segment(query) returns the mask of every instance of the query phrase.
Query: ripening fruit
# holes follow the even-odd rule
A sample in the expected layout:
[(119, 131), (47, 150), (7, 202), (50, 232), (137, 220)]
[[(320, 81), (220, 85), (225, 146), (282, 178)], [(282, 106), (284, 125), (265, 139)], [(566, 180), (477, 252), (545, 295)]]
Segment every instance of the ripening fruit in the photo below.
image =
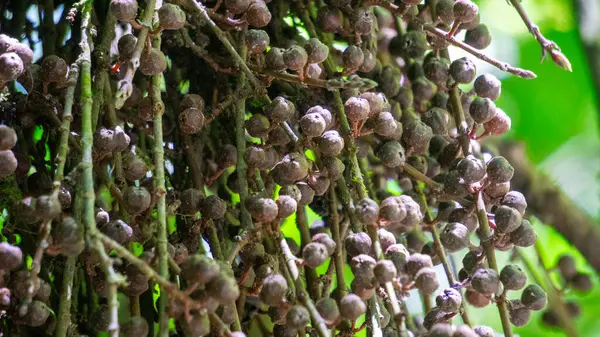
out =
[(495, 116), (491, 119), (483, 124), (484, 129), (487, 134), (494, 136), (499, 136), (503, 135), (508, 132), (511, 128), (511, 118), (507, 115), (505, 111), (497, 107), (496, 110)]
[(525, 326), (529, 322), (531, 314), (531, 310), (526, 307), (523, 304), (520, 300), (511, 300), (508, 305), (509, 319), (512, 325), (519, 327)]
[(308, 63), (314, 64), (324, 62), (327, 58), (329, 54), (329, 48), (317, 38), (310, 38), (304, 47), (308, 55)]
[(124, 336), (147, 336), (149, 331), (148, 323), (144, 317), (138, 316), (133, 316), (126, 322), (120, 326), (120, 333)]
[(68, 66), (66, 62), (61, 58), (55, 55), (50, 55), (45, 57), (41, 65), (42, 77), (45, 82), (60, 82), (65, 80), (68, 72)]
[(467, 247), (470, 242), (469, 238), (469, 234), (468, 228), (464, 225), (460, 223), (456, 222), (451, 222), (446, 225), (443, 230), (440, 234), (440, 240), (445, 249), (450, 253), (459, 251)]
[(251, 3), (246, 13), (246, 17), (249, 25), (253, 27), (260, 28), (265, 27), (271, 20), (272, 16), (267, 6), (263, 0), (258, 0)]
[(123, 193), (123, 201), (126, 208), (129, 213), (133, 215), (141, 213), (145, 211), (149, 208), (151, 202), (151, 198), (150, 194), (145, 187), (128, 186)]
[(449, 70), (450, 74), (455, 81), (459, 83), (468, 83), (472, 82), (475, 78), (476, 72), (476, 67), (472, 60), (466, 57), (465, 57), (454, 60), (451, 64)]
[(186, 15), (184, 11), (178, 6), (174, 4), (168, 3), (164, 3), (158, 11), (159, 22), (162, 29), (167, 30), (177, 30), (183, 28), (185, 24), (186, 19)]
[(438, 308), (445, 312), (458, 312), (459, 309), (462, 302), (462, 297), (459, 291), (453, 288), (446, 288), (436, 297), (435, 301)]
[(356, 8), (352, 14), (351, 21), (352, 26), (357, 34), (364, 35), (370, 34), (373, 28), (373, 23), (374, 19), (371, 13), (371, 7), (360, 7)]
[(252, 55), (253, 54), (259, 54), (265, 51), (268, 46), (270, 42), (270, 38), (267, 32), (263, 30), (251, 29), (247, 31), (245, 38), (245, 44), (248, 49), (248, 53)]
[(294, 115), (296, 111), (295, 105), (290, 101), (284, 97), (278, 95), (269, 105), (265, 110), (265, 115), (274, 123), (287, 121), (291, 119)]
[(536, 243), (537, 239), (537, 234), (531, 224), (528, 220), (523, 219), (520, 226), (514, 231), (510, 233), (510, 242), (517, 246), (522, 247), (528, 247), (532, 246)]
[(333, 322), (337, 320), (340, 316), (340, 312), (337, 303), (333, 298), (329, 297), (323, 297), (315, 303), (316, 308), (319, 313), (326, 321)]
[(129, 242), (133, 236), (133, 229), (127, 224), (121, 220), (117, 219), (108, 223), (100, 228), (100, 231), (112, 239), (120, 244), (125, 244)]
[(572, 279), (577, 273), (576, 262), (574, 257), (570, 255), (565, 255), (561, 255), (557, 263), (557, 267), (563, 279), (568, 280)]
[(343, 15), (341, 11), (337, 8), (332, 6), (324, 6), (319, 9), (317, 20), (317, 24), (322, 31), (330, 33), (334, 33), (342, 28), (343, 20)]
[(224, 3), (228, 11), (236, 15), (242, 14), (247, 11), (249, 7), (252, 2), (251, 0), (225, 0)]
[(16, 144), (17, 140), (17, 135), (14, 129), (5, 125), (0, 125), (0, 151), (4, 151), (12, 149)]
[(5, 82), (11, 81), (16, 79), (23, 73), (24, 69), (24, 65), (22, 61), (16, 53), (5, 53), (0, 56), (0, 83)]
[(480, 50), (484, 49), (491, 44), (492, 37), (487, 26), (484, 24), (480, 24), (472, 29), (466, 31), (464, 42), (469, 45), (475, 48)]
[(318, 137), (322, 135), (325, 130), (327, 125), (325, 120), (321, 114), (315, 113), (307, 113), (301, 118), (299, 123), (302, 131), (307, 137)]
[(364, 55), (360, 47), (352, 45), (346, 48), (343, 53), (343, 60), (344, 68), (348, 70), (352, 69), (356, 69), (361, 66), (364, 60)]
[(219, 275), (219, 266), (215, 261), (203, 255), (197, 254), (189, 256), (187, 260), (181, 264), (181, 276), (190, 284), (197, 283), (201, 285), (207, 284)]
[(478, 6), (473, 1), (469, 0), (457, 0), (453, 7), (454, 17), (456, 21), (460, 21), (462, 23), (469, 23), (473, 21), (477, 18), (478, 14)]
[(368, 100), (364, 98), (356, 97), (351, 97), (345, 102), (344, 106), (345, 112), (349, 120), (355, 122), (362, 121), (366, 120), (369, 116), (370, 112), (370, 105)]
[(521, 301), (525, 307), (531, 310), (541, 310), (545, 308), (548, 301), (546, 292), (537, 284), (531, 284), (524, 289), (521, 295)]
[(179, 118), (179, 123), (181, 132), (187, 134), (195, 134), (199, 132), (202, 128), (204, 124), (205, 119), (203, 113), (198, 109), (193, 107), (186, 109), (180, 113)]
[(7, 271), (11, 271), (15, 269), (20, 266), (22, 262), (22, 258), (23, 258), (21, 249), (17, 246), (12, 245), (7, 242), (0, 242), (0, 269)]
[(225, 201), (220, 198), (216, 195), (211, 195), (207, 197), (202, 203), (201, 212), (203, 217), (210, 219), (219, 219), (223, 218), (227, 210), (227, 205)]
[(132, 34), (125, 34), (120, 38), (118, 42), (118, 46), (119, 58), (122, 60), (130, 60), (134, 53), (136, 44), (138, 39)]
[(374, 268), (374, 275), (376, 280), (381, 284), (392, 281), (396, 277), (397, 273), (396, 268), (394, 264), (391, 260), (384, 260), (386, 259), (378, 261)]
[(404, 149), (400, 143), (396, 141), (388, 141), (377, 151), (376, 155), (381, 161), (384, 166), (392, 168), (398, 167), (405, 163), (405, 153)]
[(136, 0), (111, 0), (109, 7), (109, 9), (114, 16), (120, 21), (125, 22), (129, 22), (134, 20), (137, 15), (138, 5)]
[(326, 248), (328, 256), (331, 256), (335, 251), (337, 245), (335, 241), (326, 233), (316, 233), (312, 238), (312, 242), (323, 244)]
[(374, 270), (376, 263), (375, 259), (370, 256), (366, 254), (362, 254), (355, 256), (351, 259), (350, 266), (355, 278), (359, 278), (367, 281), (371, 281), (375, 278)]
[(491, 120), (495, 116), (497, 112), (497, 108), (493, 101), (488, 98), (476, 97), (471, 103), (469, 107), (469, 114), (473, 120), (477, 123), (482, 124), (487, 122)]
[(478, 76), (474, 83), (474, 89), (476, 93), (479, 97), (488, 98), (492, 100), (495, 100), (499, 98), (501, 93), (501, 83), (494, 75), (490, 74), (483, 74)]
[(253, 137), (266, 137), (270, 129), (271, 125), (268, 118), (264, 115), (258, 113), (253, 115), (245, 122), (245, 127), (249, 135)]
[(284, 51), (283, 58), (285, 64), (288, 69), (293, 70), (298, 72), (302, 71), (304, 67), (308, 61), (308, 55), (305, 49), (297, 45), (295, 45)]
[(263, 302), (269, 306), (277, 306), (283, 303), (285, 295), (288, 289), (287, 283), (285, 279), (282, 275), (278, 274), (271, 274), (264, 279), (262, 287), (259, 295), (262, 302)]
[(277, 205), (275, 201), (269, 198), (265, 198), (253, 196), (247, 200), (247, 204), (248, 210), (254, 220), (260, 222), (268, 222), (272, 221), (276, 219), (278, 214), (278, 209)]
[(10, 45), (6, 50), (6, 54), (11, 53), (16, 53), (21, 60), (23, 64), (24, 69), (29, 68), (32, 64), (34, 56), (33, 52), (29, 46), (21, 42)]
[(513, 290), (519, 290), (521, 289), (526, 285), (527, 277), (524, 271), (516, 265), (507, 265), (500, 271), (500, 281), (502, 282), (504, 289)]
[(11, 150), (0, 151), (0, 178), (4, 178), (7, 177), (15, 172), (18, 166), (18, 162), (14, 154)]
[(365, 224), (370, 225), (375, 223), (379, 217), (379, 213), (380, 209), (378, 204), (373, 200), (367, 197), (365, 197), (358, 202), (355, 206), (355, 213), (358, 220)]
[(437, 273), (433, 268), (429, 267), (425, 267), (420, 269), (415, 276), (415, 286), (426, 295), (432, 295), (439, 286), (439, 282), (437, 278)]
[(347, 252), (350, 257), (356, 256), (360, 254), (369, 254), (372, 246), (372, 242), (370, 238), (367, 233), (362, 232), (357, 233), (353, 233), (347, 236), (344, 242), (345, 247)]
[(279, 195), (278, 199), (277, 197), (276, 203), (278, 208), (278, 216), (276, 217), (283, 219), (295, 213), (297, 209), (297, 202), (293, 197), (286, 195)]
[(481, 268), (476, 270), (472, 277), (471, 284), (476, 291), (482, 294), (493, 294), (497, 292), (499, 288), (500, 281), (499, 276), (495, 270), (491, 269), (485, 268)]
[(265, 59), (266, 64), (269, 69), (275, 71), (281, 71), (287, 69), (287, 67), (284, 61), (284, 49), (276, 47), (272, 47), (267, 53)]
[(349, 294), (341, 299), (340, 304), (340, 310), (341, 316), (352, 321), (357, 319), (366, 312), (366, 305), (360, 297), (355, 294)]
[(495, 216), (494, 218), (496, 226), (496, 230), (501, 233), (508, 233), (512, 232), (518, 228), (521, 224), (522, 218), (520, 213), (516, 209), (506, 206), (500, 206), (494, 211)]
[(323, 264), (329, 255), (326, 245), (316, 242), (311, 242), (306, 245), (303, 250), (302, 255), (303, 260), (303, 264), (310, 268), (314, 269)]
[(156, 48), (151, 48), (150, 51), (143, 52), (140, 58), (140, 64), (139, 68), (142, 73), (147, 76), (152, 76), (161, 73), (166, 70), (167, 66), (167, 61), (165, 56), (163, 52)]
[(492, 182), (500, 183), (503, 182), (507, 182), (511, 180), (514, 174), (514, 169), (510, 163), (503, 157), (498, 156), (491, 159), (487, 164), (487, 171), (488, 179)]

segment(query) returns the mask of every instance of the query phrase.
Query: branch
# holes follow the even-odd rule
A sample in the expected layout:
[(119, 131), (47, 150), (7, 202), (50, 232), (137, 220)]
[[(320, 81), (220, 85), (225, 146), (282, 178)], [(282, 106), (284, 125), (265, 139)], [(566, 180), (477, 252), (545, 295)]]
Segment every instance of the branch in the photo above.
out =
[(206, 10), (205, 6), (201, 3), (192, 0), (188, 0), (189, 7), (193, 8), (208, 25), (218, 38), (223, 44), (225, 48), (232, 57), (236, 65), (241, 68), (242, 72), (247, 76), (249, 80), (257, 90), (261, 90), (263, 87), (262, 83), (256, 78), (245, 62), (245, 56), (240, 56), (225, 34), (215, 23), (210, 17)]
[(130, 63), (124, 78), (117, 83), (117, 92), (115, 96), (115, 105), (116, 109), (122, 108), (125, 102), (131, 95), (133, 91), (133, 78), (140, 64), (140, 58), (148, 37), (150, 27), (152, 27), (153, 20), (156, 4), (156, 0), (148, 0), (141, 23), (142, 27), (137, 37), (137, 40), (134, 52), (129, 62)]
[(553, 227), (571, 243), (576, 247), (596, 271), (600, 272), (600, 231), (595, 220), (577, 206), (550, 177), (542, 173), (531, 164), (526, 156), (524, 147), (518, 142), (504, 142), (499, 146), (501, 154), (514, 166), (515, 173), (511, 183), (512, 189), (520, 191), (524, 194), (528, 203), (528, 210), (545, 223)]
[[(480, 237), (481, 244), (484, 248), (488, 262), (489, 267), (498, 273), (498, 267), (493, 243), (493, 239), (487, 215), (486, 207), (483, 198), (481, 190), (477, 196), (477, 215), (479, 223), (479, 228), (478, 230)], [(503, 295), (500, 297), (497, 302), (498, 309), (500, 316), (505, 337), (513, 337), (512, 327), (509, 318), (506, 301)]]
[[(168, 280), (169, 276), (168, 254), (167, 250), (168, 240), (167, 225), (166, 202), (165, 169), (164, 154), (163, 125), (162, 121), (165, 108), (163, 101), (162, 103), (160, 85), (163, 77), (162, 72), (153, 76), (150, 92), (153, 110), (153, 126), (154, 146), (153, 153), (155, 170), (153, 175), (155, 183), (155, 193), (158, 198), (157, 203), (157, 219), (158, 223), (156, 244), (158, 253), (159, 271), (161, 276)], [(169, 332), (169, 318), (166, 311), (166, 307), (168, 303), (168, 297), (162, 295), (159, 300), (158, 310), (159, 312), (159, 331), (158, 336), (167, 337)], [(160, 49), (161, 41), (160, 34), (155, 34), (152, 42), (154, 48)]]
[(93, 96), (92, 89), (91, 62), (90, 44), (88, 38), (88, 31), (91, 27), (91, 1), (87, 1), (82, 12), (82, 19), (81, 28), (82, 32), (81, 43), (82, 52), (80, 60), (81, 68), (81, 108), (83, 156), (81, 162), (84, 205), (83, 221), (86, 229), (86, 240), (89, 246), (98, 256), (107, 279), (108, 290), (109, 320), (108, 329), (110, 337), (117, 337), (119, 333), (117, 288), (122, 279), (115, 271), (111, 260), (106, 253), (102, 244), (98, 237), (100, 233), (96, 227), (95, 216), (95, 199), (92, 156), (93, 148), (92, 113)]
[(497, 60), (466, 44), (457, 40), (453, 36), (449, 36), (447, 32), (439, 29), (431, 24), (424, 24), (423, 29), (431, 35), (444, 39), (449, 43), (466, 51), (476, 57), (504, 71), (526, 79), (532, 79), (537, 77), (536, 74), (531, 71), (512, 66), (508, 63)]
[[(523, 253), (522, 249), (516, 249), (516, 253), (523, 263), (526, 268), (533, 277), (535, 281), (538, 285), (542, 286), (548, 295), (549, 303), (548, 307), (552, 308), (557, 314), (560, 325), (565, 331), (566, 335), (569, 337), (577, 337), (577, 333), (573, 326), (571, 317), (565, 304), (561, 297), (560, 293), (558, 293), (549, 276), (546, 272), (543, 260), (539, 250), (540, 242), (539, 240), (536, 244), (535, 250), (538, 255), (539, 262), (543, 268), (544, 266), (544, 272), (540, 273), (528, 256)], [(544, 277), (539, 275), (544, 273)]]
[(177, 285), (172, 283), (167, 279), (163, 277), (144, 261), (137, 257), (120, 244), (99, 231), (97, 237), (106, 247), (115, 251), (115, 253), (137, 267), (145, 276), (152, 279), (161, 286), (161, 289), (173, 297), (179, 300), (190, 310), (203, 308), (203, 304), (191, 298), (179, 289)]

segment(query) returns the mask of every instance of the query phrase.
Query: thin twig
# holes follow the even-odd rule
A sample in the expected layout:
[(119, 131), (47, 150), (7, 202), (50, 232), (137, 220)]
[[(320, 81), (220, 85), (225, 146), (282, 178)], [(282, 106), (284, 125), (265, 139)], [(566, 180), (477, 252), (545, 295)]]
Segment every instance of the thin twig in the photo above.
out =
[(449, 43), (466, 51), (476, 57), (502, 70), (517, 76), (527, 79), (532, 79), (538, 77), (532, 71), (512, 66), (505, 62), (500, 61), (491, 57), (471, 46), (457, 40), (453, 36), (449, 36), (446, 32), (438, 28), (431, 24), (424, 24), (423, 29), (427, 32), (439, 38), (445, 39)]
[(215, 61), (210, 55), (207, 50), (199, 46), (193, 42), (191, 38), (187, 29), (181, 29), (181, 34), (186, 44), (194, 53), (200, 57), (213, 68), (216, 72), (221, 72), (232, 75), (236, 75), (237, 73), (234, 69), (222, 66)]
[(572, 67), (570, 62), (566, 56), (561, 51), (559, 46), (554, 42), (544, 37), (539, 28), (530, 18), (521, 4), (521, 0), (509, 0), (520, 16), (526, 26), (530, 32), (538, 42), (542, 49), (542, 61), (550, 54), (551, 58), (556, 65), (568, 71), (572, 72)]

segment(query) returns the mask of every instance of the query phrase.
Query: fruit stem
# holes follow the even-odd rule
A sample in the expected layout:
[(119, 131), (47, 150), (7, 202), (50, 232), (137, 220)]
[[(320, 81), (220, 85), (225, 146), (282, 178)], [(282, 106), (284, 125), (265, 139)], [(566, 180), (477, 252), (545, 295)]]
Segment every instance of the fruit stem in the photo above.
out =
[[(312, 241), (310, 233), (307, 219), (306, 208), (307, 206), (299, 206), (296, 213), (296, 225), (300, 232), (301, 236), (301, 245), (300, 247), (302, 251), (306, 245)], [(316, 299), (320, 298), (320, 293), (317, 281), (318, 281), (318, 276), (315, 270), (310, 268), (305, 268), (305, 274), (307, 287), (312, 298)]]
[(443, 186), (440, 184), (436, 182), (419, 171), (419, 170), (407, 163), (404, 163), (401, 167), (404, 173), (408, 174), (410, 176), (414, 179), (418, 181), (420, 181), (424, 183), (432, 189), (436, 191), (441, 191)]
[[(568, 310), (565, 305), (565, 304), (557, 290), (552, 283), (552, 281), (546, 271), (544, 262), (542, 258), (541, 248), (537, 242), (535, 248), (540, 265), (543, 267), (544, 271), (540, 273), (539, 268), (536, 268), (533, 261), (524, 253), (523, 249), (517, 249), (516, 252), (525, 267), (533, 277), (535, 282), (543, 288), (548, 295), (549, 301), (549, 307), (557, 313), (560, 326), (564, 329), (567, 336), (570, 337), (577, 337), (577, 333), (573, 326)], [(544, 274), (543, 278), (540, 274)]]
[(82, 194), (84, 199), (83, 212), (83, 222), (86, 229), (86, 237), (87, 245), (93, 249), (99, 258), (101, 267), (106, 275), (108, 291), (107, 301), (109, 309), (109, 322), (108, 326), (109, 336), (115, 337), (119, 335), (117, 288), (122, 281), (122, 277), (115, 272), (112, 261), (106, 252), (99, 238), (100, 233), (96, 227), (95, 216), (95, 199), (92, 156), (93, 148), (92, 109), (93, 100), (91, 66), (91, 56), (88, 31), (91, 27), (91, 19), (92, 1), (86, 1), (83, 7), (81, 25), (81, 44), (82, 52), (79, 60), (81, 69), (81, 118), (82, 122), (81, 133), (83, 152), (80, 167), (82, 171)]
[(331, 228), (332, 238), (336, 243), (334, 254), (334, 261), (337, 280), (338, 302), (345, 296), (347, 295), (347, 291), (345, 279), (345, 256), (343, 248), (343, 238), (341, 237), (340, 224), (340, 220), (338, 212), (338, 201), (334, 185), (329, 191), (329, 199), (328, 197), (331, 223)]
[[(493, 239), (487, 215), (486, 207), (483, 198), (482, 192), (479, 190), (477, 197), (477, 215), (479, 223), (479, 234), (481, 243), (484, 248), (488, 262), (489, 267), (498, 273), (498, 267), (493, 243)], [(513, 337), (512, 327), (509, 319), (506, 300), (504, 298), (500, 298), (497, 304), (502, 325), (504, 334), (505, 337)]]
[(458, 136), (458, 140), (461, 146), (463, 154), (465, 157), (471, 154), (470, 141), (468, 129), (468, 126), (465, 120), (465, 116), (461, 100), (461, 96), (460, 91), (457, 85), (453, 85), (450, 91), (450, 100), (452, 111), (457, 128)]

